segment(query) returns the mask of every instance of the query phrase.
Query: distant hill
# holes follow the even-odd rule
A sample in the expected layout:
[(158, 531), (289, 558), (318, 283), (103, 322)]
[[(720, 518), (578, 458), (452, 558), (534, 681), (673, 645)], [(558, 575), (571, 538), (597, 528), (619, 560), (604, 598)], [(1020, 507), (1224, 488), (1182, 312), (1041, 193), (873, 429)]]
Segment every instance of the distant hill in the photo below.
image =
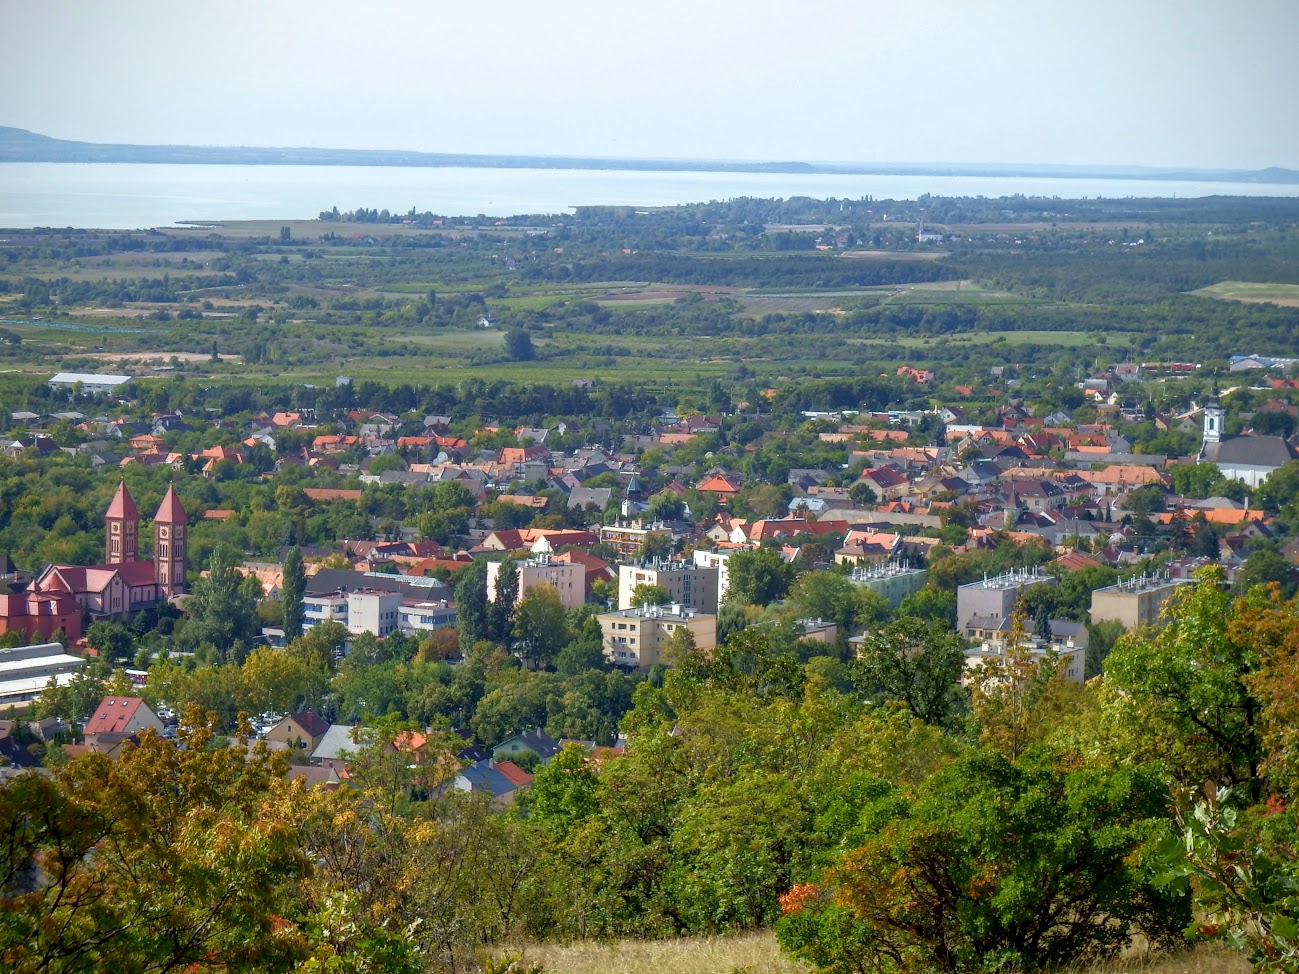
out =
[(800, 161), (746, 162), (719, 160), (676, 160), (549, 156), (452, 154), (394, 150), (331, 149), (327, 148), (166, 145), (141, 145), (85, 142), (57, 139), (14, 127), (0, 126), (0, 162), (286, 165), (333, 165), (387, 167), (445, 167), (778, 173), (852, 175), (990, 176), (1161, 180), (1290, 184), (1299, 183), (1299, 171), (1275, 167), (1258, 170), (1164, 169), (1159, 168), (1041, 165), (906, 164), (809, 163)]

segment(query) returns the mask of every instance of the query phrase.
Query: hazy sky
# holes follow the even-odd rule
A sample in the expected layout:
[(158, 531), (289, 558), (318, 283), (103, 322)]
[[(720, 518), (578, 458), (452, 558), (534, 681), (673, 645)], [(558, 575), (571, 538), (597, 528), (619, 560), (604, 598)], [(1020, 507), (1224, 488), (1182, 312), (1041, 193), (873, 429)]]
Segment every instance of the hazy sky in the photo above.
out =
[(7, 40), (0, 64), (0, 122), (64, 138), (109, 142), (327, 146), (460, 152), (831, 161), (1095, 163), (1208, 167), (1299, 166), (1298, 0), (544, 0), (0, 0), (0, 20)]

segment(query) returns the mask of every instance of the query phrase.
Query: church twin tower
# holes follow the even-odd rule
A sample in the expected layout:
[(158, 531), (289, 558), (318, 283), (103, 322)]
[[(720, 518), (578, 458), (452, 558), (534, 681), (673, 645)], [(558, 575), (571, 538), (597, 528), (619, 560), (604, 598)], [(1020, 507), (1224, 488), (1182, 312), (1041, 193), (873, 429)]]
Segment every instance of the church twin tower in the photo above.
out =
[[(185, 593), (185, 570), (187, 517), (174, 491), (170, 485), (153, 520), (154, 538), (154, 571), (155, 579), (165, 599)], [(123, 480), (119, 486), (106, 515), (106, 565), (122, 565), (138, 563), (139, 514)]]

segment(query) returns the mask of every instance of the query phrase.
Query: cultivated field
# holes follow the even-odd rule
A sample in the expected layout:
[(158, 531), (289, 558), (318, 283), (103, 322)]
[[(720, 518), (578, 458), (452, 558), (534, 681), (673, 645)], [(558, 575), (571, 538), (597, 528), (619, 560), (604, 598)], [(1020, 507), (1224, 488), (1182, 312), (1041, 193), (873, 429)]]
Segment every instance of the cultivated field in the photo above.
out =
[(1230, 281), (1226, 281), (1190, 292), (1195, 295), (1221, 300), (1227, 300), (1248, 303), (1269, 303), (1286, 307), (1299, 307), (1299, 284), (1282, 284)]

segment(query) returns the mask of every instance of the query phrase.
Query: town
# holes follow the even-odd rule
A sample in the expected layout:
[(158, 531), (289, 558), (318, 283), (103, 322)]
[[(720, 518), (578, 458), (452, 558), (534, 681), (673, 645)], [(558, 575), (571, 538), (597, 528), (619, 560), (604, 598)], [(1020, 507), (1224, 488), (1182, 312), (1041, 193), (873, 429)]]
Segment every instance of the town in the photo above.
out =
[[(15, 410), (7, 456), (56, 476), (72, 467), (91, 496), (114, 490), (91, 532), (105, 540), (97, 564), (8, 564), (0, 624), (7, 645), (0, 704), (12, 717), (41, 715), (34, 734), (68, 748), (120, 747), (121, 736), (212, 698), (184, 690), (205, 665), (232, 666), (314, 632), (328, 632), (331, 670), (357, 659), (462, 661), (488, 644), (531, 673), (610, 671), (633, 683), (689, 652), (708, 653), (739, 628), (771, 627), (806, 657), (854, 658), (871, 635), (899, 617), (942, 623), (965, 640), (965, 683), (1013, 650), (1047, 661), (1077, 684), (1099, 673), (1118, 634), (1159, 624), (1164, 603), (1204, 566), (1217, 565), (1238, 589), (1271, 581), (1292, 592), (1299, 541), (1289, 535), (1297, 454), (1285, 437), (1257, 431), (1295, 427), (1297, 382), (1268, 372), (1286, 365), (1242, 356), (1233, 362), (1233, 395), (1199, 395), (1169, 413), (1124, 403), (1152, 370), (1184, 372), (1197, 366), (1117, 364), (1080, 384), (1079, 406), (1036, 416), (1019, 393), (1025, 381), (999, 369), (987, 381), (1008, 387), (992, 409), (963, 406), (975, 390), (927, 410), (803, 412), (790, 429), (747, 401), (728, 414), (665, 411), (645, 424), (582, 425), (582, 416), (539, 427), (470, 426), (449, 416), (371, 411), (262, 410), (241, 423), (171, 412), (146, 415), (118, 393), (131, 376), (58, 374), (50, 388), (76, 391), (71, 409), (45, 415)], [(337, 735), (390, 711), (436, 719), (494, 753), (524, 735), (542, 762), (569, 736), (614, 748), (629, 692), (594, 717), (526, 706), (478, 722), (472, 693), (432, 709), (409, 706), (423, 686), (369, 706), (340, 691), (336, 684), (267, 687), (246, 699), (272, 742), (296, 726), (306, 742), (293, 773), (338, 766)], [(226, 642), (202, 641), (192, 601), (213, 585), (213, 566), (196, 561), (223, 546), (248, 618), (227, 622)], [(110, 685), (115, 667), (132, 681), (118, 719), (95, 730), (94, 688)], [(1139, 451), (1135, 442), (1150, 428), (1197, 448), (1179, 456)], [(146, 497), (166, 489), (146, 531), (127, 479)], [(346, 525), (356, 533), (328, 545), (312, 522)], [(935, 373), (903, 366), (896, 376), (923, 388), (935, 385)], [(67, 424), (81, 443), (60, 449), (49, 434), (50, 423)], [(283, 536), (257, 546), (261, 515), (274, 515)], [(236, 698), (216, 705), (226, 732), (234, 730)], [(174, 447), (202, 429), (209, 447), (186, 453)], [(753, 460), (774, 446), (780, 458), (758, 478)], [(36, 762), (23, 748), (11, 748), (15, 768)], [(290, 548), (301, 578), (285, 580)], [(271, 700), (312, 706), (284, 714)], [(514, 789), (490, 779), (494, 799)], [(1228, 417), (1232, 402), (1258, 404)], [(577, 445), (589, 431), (605, 445)]]
[[(0, 410), (0, 823), (14, 836), (3, 943), (19, 969), (331, 969), (359, 958), (380, 971), (571, 970), (565, 945), (667, 944), (725, 934), (761, 955), (723, 968), (858, 970), (872, 952), (955, 970), (945, 944), (1031, 968), (1115, 955), (1139, 937), (1178, 964), (1193, 906), (1215, 888), (1215, 850), (1245, 839), (1226, 818), (1241, 806), (1285, 840), (1295, 785), (1292, 633), (1299, 630), (1299, 371), (1292, 347), (1293, 292), (1292, 263), (1286, 201), (930, 201), (744, 201), (648, 211), (580, 207), (576, 218), (481, 219), (355, 211), (314, 221), (147, 232), (24, 230), (0, 239)], [(920, 891), (891, 885), (915, 867), (949, 879)], [(913, 902), (943, 922), (914, 923)], [(1006, 922), (1003, 901), (1035, 926)]]

